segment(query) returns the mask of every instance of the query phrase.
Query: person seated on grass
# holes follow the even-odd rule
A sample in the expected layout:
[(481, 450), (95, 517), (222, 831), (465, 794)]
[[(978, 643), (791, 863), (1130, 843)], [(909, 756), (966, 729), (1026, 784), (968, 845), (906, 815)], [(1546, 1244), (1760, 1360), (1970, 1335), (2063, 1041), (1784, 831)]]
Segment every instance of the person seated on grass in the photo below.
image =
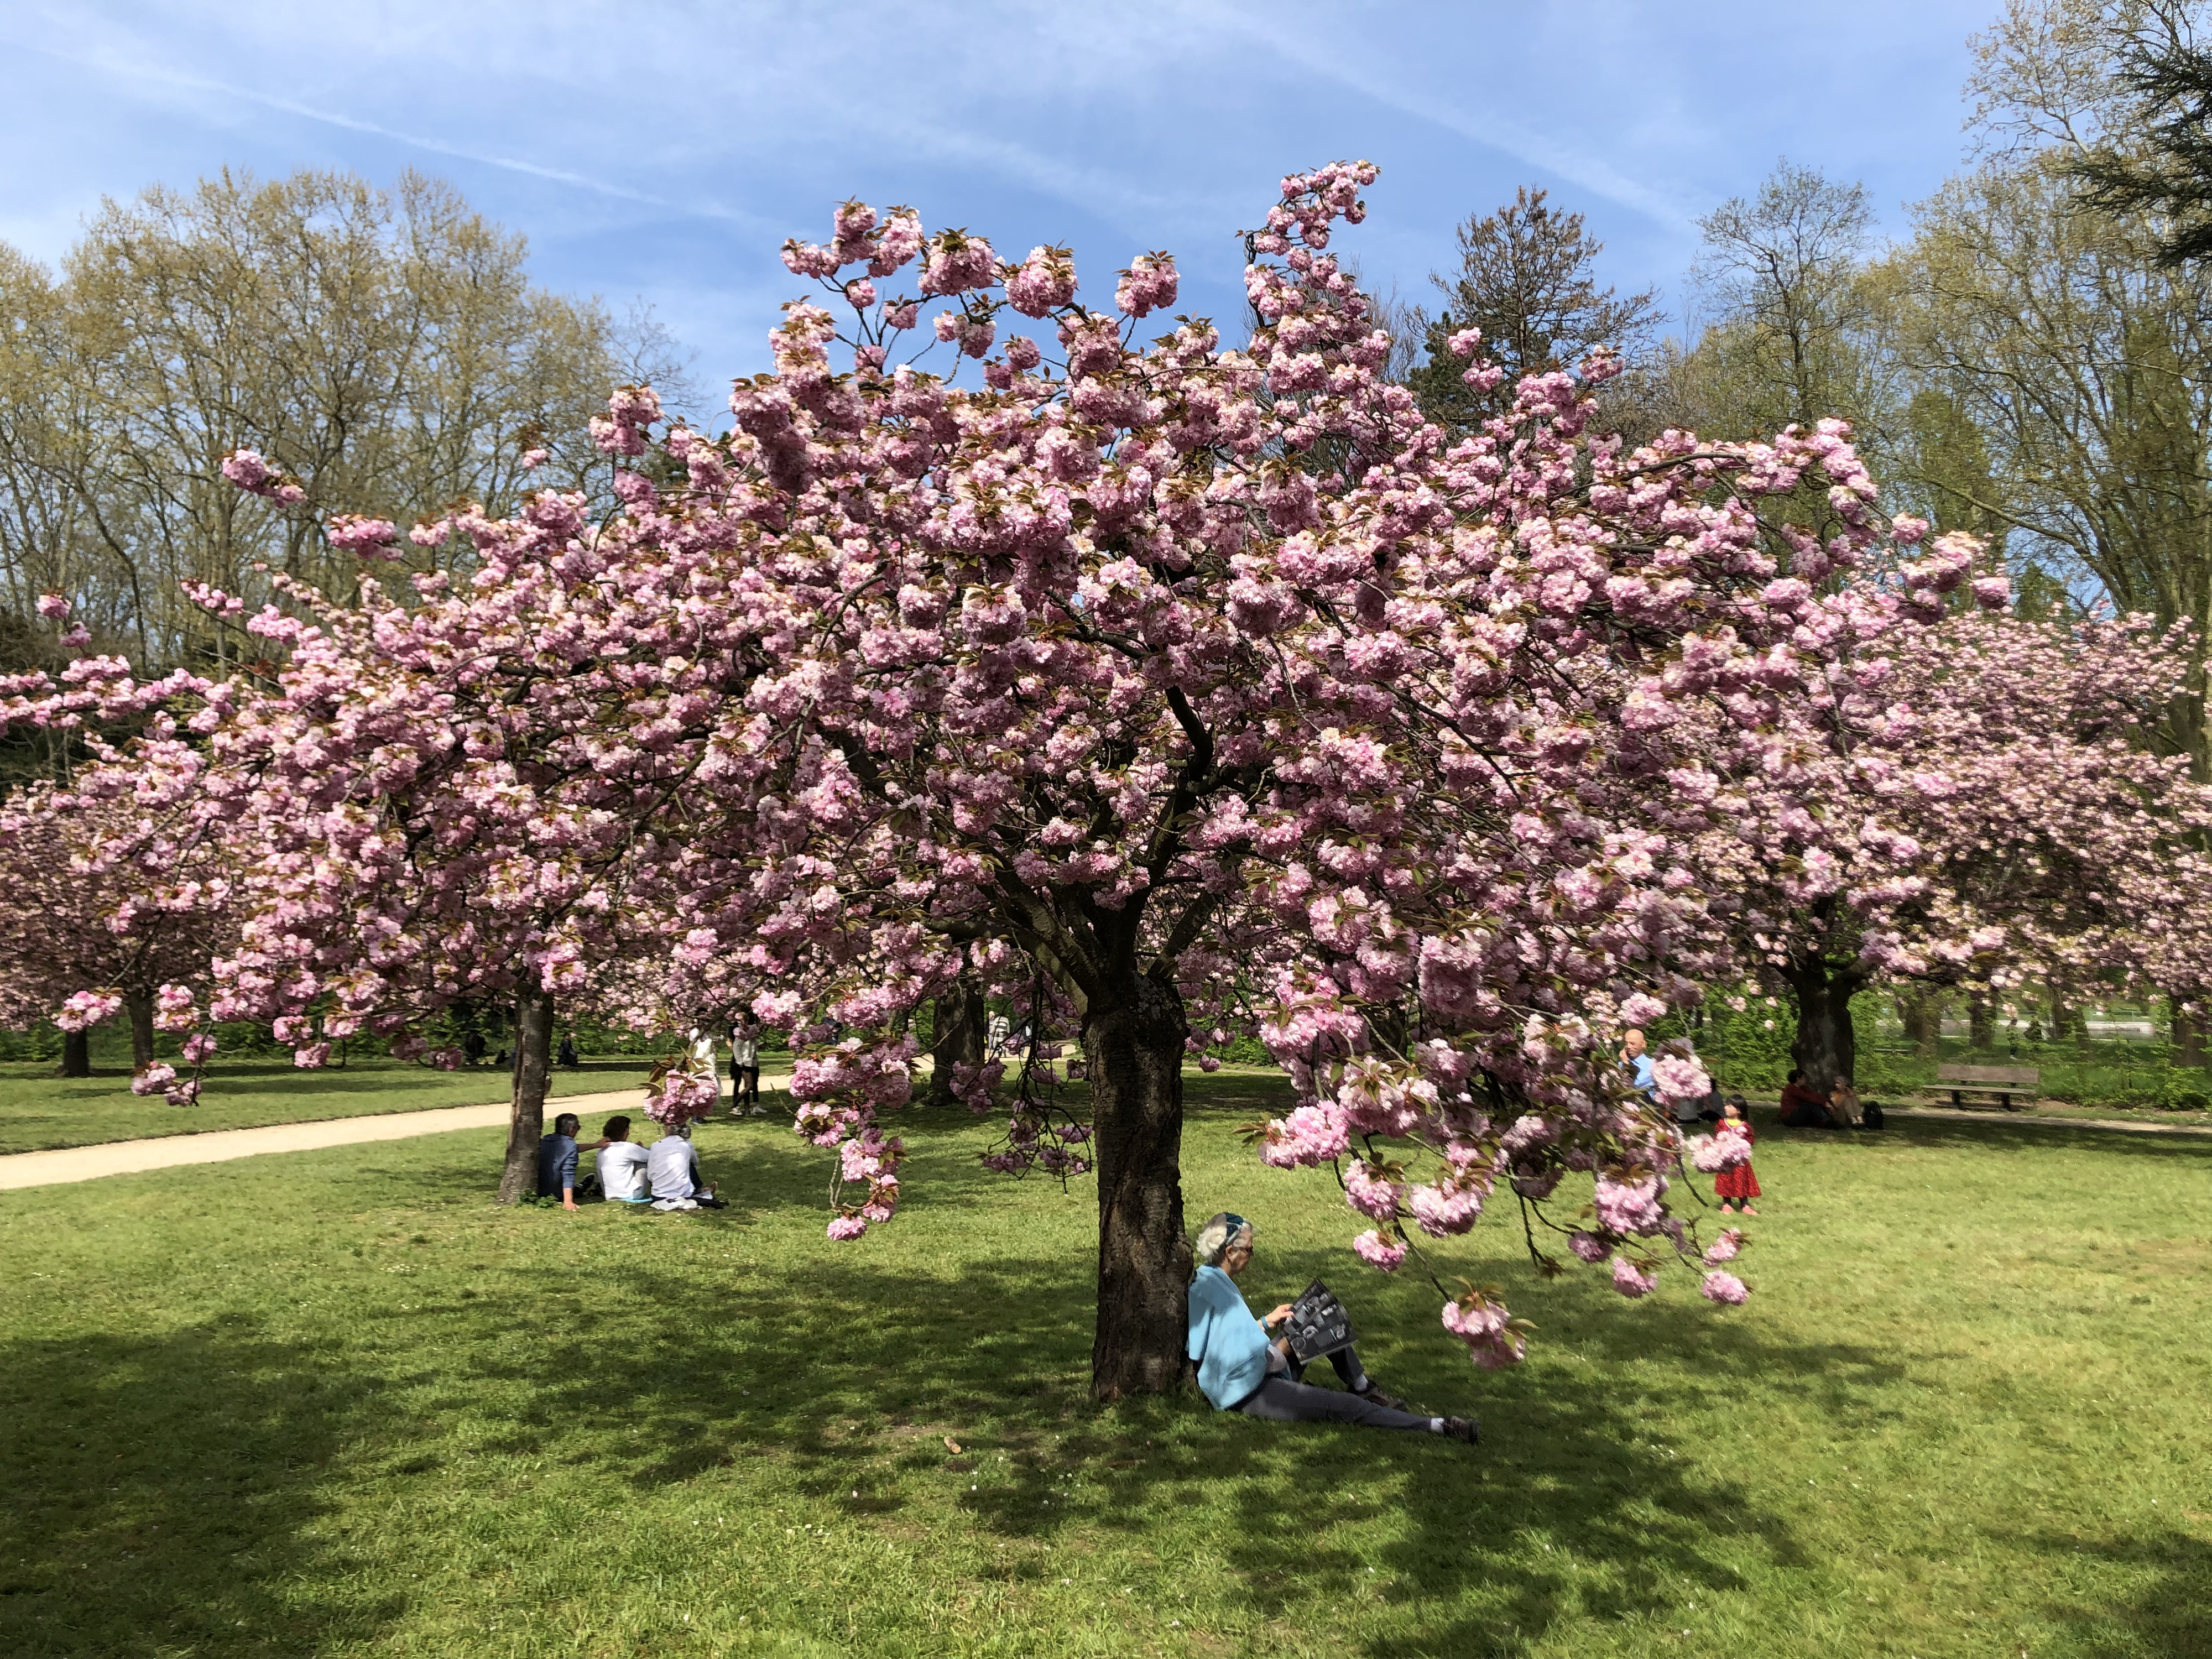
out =
[(538, 1151), (537, 1195), (541, 1198), (560, 1197), (565, 1209), (577, 1209), (580, 1196), (586, 1201), (592, 1201), (602, 1195), (597, 1182), (588, 1179), (580, 1183), (578, 1179), (579, 1144), (576, 1139), (580, 1121), (574, 1114), (564, 1113), (556, 1116), (552, 1132), (542, 1137)]
[(598, 1177), (609, 1200), (642, 1207), (653, 1202), (648, 1176), (648, 1149), (630, 1139), (632, 1119), (624, 1114), (610, 1118), (603, 1127), (604, 1142), (598, 1158)]
[(1838, 1128), (1855, 1129), (1863, 1127), (1863, 1112), (1860, 1097), (1849, 1080), (1838, 1079), (1832, 1089), (1827, 1104), (1832, 1117)]
[(1632, 1087), (1650, 1103), (1656, 1104), (1658, 1097), (1654, 1060), (1648, 1051), (1646, 1034), (1639, 1028), (1631, 1028), (1624, 1035), (1620, 1060), (1621, 1068), (1629, 1074)]
[(690, 1139), (691, 1125), (686, 1124), (666, 1133), (649, 1149), (647, 1165), (655, 1210), (663, 1211), (726, 1207), (703, 1182), (696, 1151)]
[(1194, 1246), (1198, 1267), (1188, 1293), (1188, 1357), (1197, 1364), (1200, 1388), (1214, 1407), (1272, 1421), (1332, 1421), (1441, 1434), (1473, 1444), (1479, 1437), (1479, 1425), (1465, 1417), (1427, 1417), (1405, 1410), (1406, 1402), (1383, 1392), (1367, 1376), (1354, 1348), (1330, 1356), (1346, 1389), (1340, 1391), (1304, 1383), (1303, 1367), (1291, 1355), (1287, 1338), (1271, 1340), (1267, 1330), (1287, 1322), (1293, 1310), (1288, 1304), (1274, 1309), (1263, 1323), (1254, 1318), (1234, 1280), (1253, 1260), (1255, 1233), (1251, 1224), (1240, 1215), (1217, 1213), (1200, 1231)]
[(565, 1034), (561, 1038), (556, 1053), (556, 1064), (565, 1069), (578, 1069), (580, 1061), (572, 1036)]
[(1783, 1126), (1796, 1128), (1833, 1128), (1838, 1127), (1820, 1094), (1804, 1082), (1802, 1069), (1794, 1067), (1790, 1070), (1779, 1101), (1779, 1121)]

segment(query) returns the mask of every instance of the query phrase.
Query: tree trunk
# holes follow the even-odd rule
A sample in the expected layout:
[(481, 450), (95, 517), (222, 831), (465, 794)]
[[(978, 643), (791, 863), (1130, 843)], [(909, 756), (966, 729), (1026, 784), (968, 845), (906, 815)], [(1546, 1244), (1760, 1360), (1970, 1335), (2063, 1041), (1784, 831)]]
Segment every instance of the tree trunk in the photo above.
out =
[(2191, 989), (2170, 993), (2171, 1028), (2169, 1064), (2184, 1068), (2203, 1068), (2206, 1063), (2204, 1025), (2200, 1013), (2183, 1011), (2184, 1002), (2195, 1003), (2202, 994)]
[(1121, 998), (1093, 998), (1085, 1015), (1082, 1037), (1091, 1092), (1100, 1211), (1097, 1302), (1091, 1393), (1097, 1401), (1174, 1389), (1183, 1376), (1187, 1291), (1192, 1261), (1184, 1231), (1179, 1165), (1182, 1106), (1182, 1066), (1188, 1025), (1178, 992), (1146, 975), (1136, 975)]
[(1973, 994), (1969, 998), (1969, 1047), (1975, 1053), (1986, 1053), (1995, 1047), (1994, 1011), (1992, 1003), (1985, 994)]
[(1947, 996), (1941, 989), (1923, 986), (1898, 988), (1893, 997), (1905, 1036), (1917, 1058), (1933, 1058), (1938, 1054), (1942, 1012)]
[(536, 1190), (538, 1146), (544, 1133), (544, 1109), (549, 1089), (554, 1019), (554, 997), (540, 988), (534, 976), (519, 991), (509, 1137), (498, 1201), (512, 1205)]
[(125, 1000), (131, 1032), (134, 1073), (151, 1065), (155, 1058), (154, 996), (150, 992), (138, 991), (126, 994)]
[(1796, 1031), (1792, 1045), (1792, 1059), (1803, 1075), (1805, 1084), (1825, 1097), (1838, 1081), (1850, 1082), (1855, 1075), (1856, 1037), (1849, 1001), (1863, 982), (1856, 973), (1832, 971), (1824, 957), (1806, 957), (1795, 959), (1784, 972), (1796, 1006)]
[(63, 1051), (58, 1076), (66, 1079), (89, 1078), (92, 1074), (89, 1051), (89, 1032), (82, 1030), (63, 1032)]
[(2067, 1003), (2060, 994), (2053, 993), (2051, 997), (2050, 1026), (2051, 1041), (2061, 1044), (2076, 1039), (2081, 1036), (2081, 1015), (2077, 1008)]
[(987, 1036), (987, 1011), (985, 997), (980, 985), (963, 978), (935, 1000), (933, 1006), (932, 1071), (924, 1103), (942, 1106), (953, 1101), (950, 1083), (955, 1065), (979, 1066), (983, 1062)]

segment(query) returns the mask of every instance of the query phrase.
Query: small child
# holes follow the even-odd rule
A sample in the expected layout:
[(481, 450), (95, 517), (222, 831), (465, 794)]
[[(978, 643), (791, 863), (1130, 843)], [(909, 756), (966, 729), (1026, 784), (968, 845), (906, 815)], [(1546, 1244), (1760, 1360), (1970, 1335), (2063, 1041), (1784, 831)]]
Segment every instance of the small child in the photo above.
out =
[[(1740, 1213), (1751, 1217), (1759, 1214), (1749, 1201), (1763, 1194), (1749, 1159), (1718, 1173), (1714, 1181), (1714, 1193), (1722, 1200), (1719, 1206), (1722, 1214)], [(1741, 1099), (1731, 1096), (1723, 1104), (1722, 1119), (1716, 1133), (1737, 1133), (1748, 1144), (1755, 1139)]]

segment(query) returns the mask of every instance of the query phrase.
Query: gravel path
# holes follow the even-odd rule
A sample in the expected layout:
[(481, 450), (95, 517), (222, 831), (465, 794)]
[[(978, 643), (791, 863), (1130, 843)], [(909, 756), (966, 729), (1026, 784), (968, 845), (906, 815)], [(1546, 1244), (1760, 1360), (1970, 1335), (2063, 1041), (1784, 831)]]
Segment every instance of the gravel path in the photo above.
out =
[[(0, 1156), (0, 1190), (17, 1189), (267, 1154), (305, 1151), (507, 1124), (508, 1103), (501, 1103), (182, 1134)], [(635, 1108), (639, 1090), (634, 1086), (614, 1091), (559, 1097), (548, 1101), (548, 1121), (562, 1110), (588, 1116)]]

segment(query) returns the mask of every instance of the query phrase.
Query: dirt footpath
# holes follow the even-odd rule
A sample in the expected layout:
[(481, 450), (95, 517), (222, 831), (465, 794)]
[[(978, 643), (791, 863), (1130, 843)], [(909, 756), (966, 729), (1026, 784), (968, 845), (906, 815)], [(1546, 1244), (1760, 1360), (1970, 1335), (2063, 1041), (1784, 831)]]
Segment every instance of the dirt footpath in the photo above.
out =
[[(0, 1156), (0, 1191), (83, 1181), (113, 1175), (223, 1161), (264, 1154), (297, 1152), (505, 1125), (509, 1104), (502, 1103), (207, 1132)], [(635, 1109), (638, 1090), (635, 1088), (548, 1100), (547, 1122), (562, 1111), (574, 1111), (582, 1117)]]

